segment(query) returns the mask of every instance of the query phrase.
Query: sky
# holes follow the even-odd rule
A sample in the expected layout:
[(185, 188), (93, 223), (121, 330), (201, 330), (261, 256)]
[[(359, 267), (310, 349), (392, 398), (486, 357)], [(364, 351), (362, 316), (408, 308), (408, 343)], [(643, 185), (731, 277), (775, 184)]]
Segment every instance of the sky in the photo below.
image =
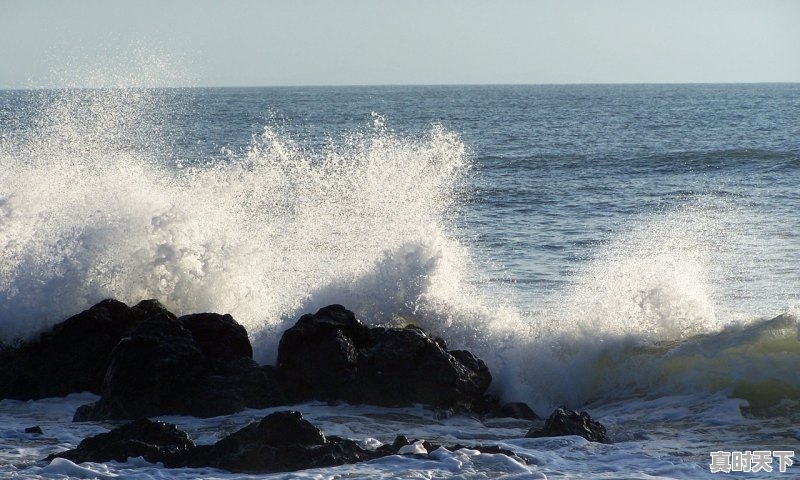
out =
[(800, 0), (482, 0), (294, 0), (290, 1), (252, 0), (0, 0), (0, 88), (137, 85), (154, 86), (378, 85), (383, 84), (471, 84), (800, 82)]

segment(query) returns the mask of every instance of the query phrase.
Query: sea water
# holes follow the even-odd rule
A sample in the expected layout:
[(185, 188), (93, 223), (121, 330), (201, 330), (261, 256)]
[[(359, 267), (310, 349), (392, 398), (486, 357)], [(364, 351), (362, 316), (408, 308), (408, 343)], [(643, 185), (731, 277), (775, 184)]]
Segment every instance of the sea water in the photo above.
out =
[[(502, 455), (438, 451), (426, 458), (390, 457), (362, 464), (280, 475), (313, 478), (689, 478), (725, 476), (710, 473), (711, 451), (800, 451), (798, 306), (800, 280), (800, 85), (628, 85), (159, 89), (128, 88), (0, 91), (0, 339), (25, 339), (109, 296), (131, 303), (154, 297), (178, 314), (206, 311), (230, 313), (248, 329), (259, 362), (274, 363), (279, 335), (301, 315), (331, 303), (344, 304), (369, 325), (417, 324), (487, 361), (494, 377), (491, 390), (505, 401), (526, 401), (543, 417), (559, 405), (585, 410), (608, 427), (614, 445), (593, 444), (578, 437), (524, 439), (529, 422), (452, 416), (420, 406), (396, 409), (312, 403), (293, 406), (324, 431), (373, 445), (401, 434), (443, 443), (498, 444), (518, 453), (528, 465)], [(166, 469), (135, 459), (122, 463), (74, 465), (39, 461), (113, 425), (70, 422), (74, 409), (97, 397), (77, 393), (64, 399), (0, 402), (0, 476), (18, 478), (253, 478), (214, 470)], [(166, 416), (200, 443), (211, 443), (275, 408), (210, 419)], [(784, 479), (800, 475), (797, 465), (780, 474), (776, 457), (771, 475)], [(41, 425), (43, 436), (22, 433), (31, 425)], [(763, 477), (765, 472), (730, 475)]]

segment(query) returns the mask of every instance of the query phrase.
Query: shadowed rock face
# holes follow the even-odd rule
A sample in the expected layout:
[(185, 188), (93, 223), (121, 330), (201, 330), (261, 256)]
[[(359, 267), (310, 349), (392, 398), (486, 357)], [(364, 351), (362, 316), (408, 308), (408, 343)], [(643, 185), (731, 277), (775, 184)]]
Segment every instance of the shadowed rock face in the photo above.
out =
[(154, 300), (142, 301), (133, 308), (114, 300), (106, 300), (56, 326), (34, 342), (0, 350), (0, 398), (33, 399), (89, 391), (102, 395), (100, 401), (80, 407), (73, 418), (79, 422), (179, 414), (208, 417), (232, 413), (245, 408), (261, 408), (312, 399), (391, 406), (418, 403), (447, 408), (460, 408), (479, 413), (496, 411), (496, 401), (484, 394), (492, 380), (487, 365), (465, 350), (447, 350), (444, 340), (427, 335), (421, 328), (368, 328), (340, 304), (325, 307), (313, 315), (304, 315), (281, 338), (277, 367), (256, 365), (246, 330), (230, 316), (204, 312), (178, 318)]
[(356, 376), (357, 353), (368, 341), (370, 329), (356, 319), (353, 313), (338, 305), (333, 305), (320, 309), (315, 315), (307, 314), (302, 316), (293, 327), (284, 332), (279, 344), (277, 367), (284, 381), (286, 392), (291, 401), (302, 401), (308, 399), (315, 399), (329, 401), (346, 399), (345, 395), (350, 392)]
[(590, 441), (602, 443), (612, 443), (606, 432), (606, 428), (598, 422), (594, 420), (585, 412), (576, 412), (562, 407), (555, 410), (546, 421), (542, 429), (535, 429), (531, 428), (525, 438), (552, 437), (557, 436), (576, 435), (580, 436)]
[(74, 462), (105, 462), (113, 460), (123, 462), (132, 457), (142, 457), (150, 463), (162, 462), (167, 468), (186, 467), (213, 467), (235, 472), (268, 473), (338, 465), (368, 460), (391, 454), (389, 451), (370, 451), (362, 449), (355, 442), (335, 437), (327, 439), (321, 431), (301, 417), (300, 413), (292, 411), (277, 412), (249, 425), (211, 445), (196, 446), (188, 437), (186, 433), (179, 430), (173, 425), (143, 419), (83, 440), (77, 448), (49, 456), (47, 460), (59, 457), (68, 459)]
[[(370, 460), (389, 455), (404, 454), (403, 448), (415, 443), (400, 435), (391, 445), (384, 445), (374, 450), (363, 449), (354, 441), (337, 437), (328, 437), (294, 410), (274, 413), (252, 423), (211, 445), (196, 446), (185, 433), (170, 424), (143, 419), (84, 440), (74, 449), (51, 455), (46, 460), (62, 457), (78, 463), (87, 462), (125, 461), (131, 457), (142, 457), (150, 463), (160, 462), (167, 468), (190, 467), (211, 467), (241, 473), (271, 473), (341, 465)], [(471, 446), (454, 445), (448, 449), (470, 448), (489, 453), (500, 453), (514, 457), (523, 462), (510, 451), (494, 446)], [(427, 453), (441, 447), (426, 441), (417, 441)]]
[(246, 329), (235, 321), (231, 315), (222, 315), (214, 313), (199, 313), (183, 316), (178, 319), (183, 327), (191, 333), (193, 339), (209, 361), (209, 366), (214, 370), (220, 370), (214, 373), (226, 373), (228, 367), (243, 362), (251, 361), (253, 357), (253, 350)]
[(74, 462), (103, 462), (114, 461), (123, 462), (132, 457), (141, 457), (152, 463), (168, 461), (195, 448), (195, 444), (191, 441), (186, 433), (180, 430), (174, 425), (161, 422), (153, 422), (147, 419), (141, 419), (105, 433), (99, 434), (85, 439), (74, 449), (48, 456), (48, 460), (58, 457), (65, 458)]
[(528, 404), (521, 402), (513, 402), (502, 405), (499, 409), (496, 416), (529, 420), (535, 420), (539, 418)]
[(322, 309), (313, 315), (305, 315), (291, 328), (285, 332), (280, 342), (277, 366), (292, 401), (317, 400), (342, 400), (354, 403), (366, 403), (388, 406), (422, 403), (441, 407), (470, 406), (479, 402), (491, 382), (491, 374), (484, 363), (466, 351), (448, 351), (442, 339), (431, 337), (418, 327), (396, 328), (368, 328), (355, 318), (354, 314), (339, 305), (332, 305)]
[(121, 339), (129, 335), (138, 324), (157, 313), (170, 314), (155, 300), (144, 301), (131, 308), (117, 300), (106, 300), (56, 325), (49, 331), (42, 333), (37, 340), (12, 348), (7, 348), (0, 352), (0, 399), (5, 398), (25, 400), (59, 396), (86, 391), (99, 394), (110, 360), (111, 353)]
[[(228, 315), (200, 314), (178, 318), (161, 312), (140, 323), (129, 336), (121, 340), (112, 352), (102, 386), (102, 397), (100, 401), (80, 408), (75, 416), (75, 421), (136, 418), (169, 414), (186, 414), (201, 417), (209, 417), (232, 413), (248, 407), (262, 408), (286, 402), (273, 367), (259, 367), (252, 359), (252, 349), (245, 330)], [(219, 338), (219, 343), (215, 344), (213, 338)]]

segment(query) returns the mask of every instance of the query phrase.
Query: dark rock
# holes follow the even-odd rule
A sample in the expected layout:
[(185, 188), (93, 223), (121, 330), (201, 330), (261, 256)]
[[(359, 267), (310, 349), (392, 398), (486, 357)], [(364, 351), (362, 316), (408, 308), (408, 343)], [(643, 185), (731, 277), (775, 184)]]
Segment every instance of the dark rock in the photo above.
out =
[(177, 318), (174, 314), (167, 310), (161, 303), (154, 299), (147, 300), (144, 300), (135, 305), (132, 310), (138, 314), (142, 319), (146, 319), (155, 316), (159, 314), (163, 314), (173, 319)]
[(57, 396), (86, 391), (99, 394), (112, 351), (119, 341), (126, 336), (155, 310), (164, 309), (156, 300), (145, 301), (132, 308), (117, 300), (104, 300), (96, 305), (54, 326), (50, 331), (42, 333), (37, 340), (0, 351), (0, 399), (7, 398), (26, 400)]
[(186, 433), (180, 430), (174, 425), (142, 419), (107, 432), (83, 440), (75, 449), (48, 456), (48, 460), (58, 457), (67, 459), (76, 463), (87, 462), (104, 462), (113, 461), (124, 462), (131, 457), (142, 457), (150, 463), (162, 462), (166, 466), (177, 466), (175, 461), (196, 447)]
[(286, 411), (274, 413), (235, 432), (213, 445), (195, 446), (185, 433), (168, 424), (146, 420), (140, 420), (99, 435), (83, 440), (76, 449), (52, 455), (47, 460), (60, 457), (76, 462), (99, 462), (116, 461), (123, 462), (132, 457), (142, 457), (151, 463), (160, 462), (169, 468), (184, 467), (214, 467), (234, 472), (261, 473), (289, 471), (359, 462), (391, 454), (386, 452), (364, 450), (351, 440), (334, 437), (327, 439), (318, 429), (308, 422), (297, 412)]
[(214, 375), (207, 378), (202, 390), (193, 401), (195, 410), (203, 413), (196, 416), (204, 417), (215, 416), (232, 413), (247, 408), (254, 408), (258, 409), (287, 404), (288, 400), (285, 395), (275, 367), (271, 366), (258, 366), (253, 361), (252, 365), (239, 366), (238, 370), (232, 371), (227, 375)]
[(222, 315), (214, 313), (201, 313), (183, 316), (178, 319), (184, 328), (191, 332), (193, 338), (200, 348), (209, 362), (212, 369), (224, 372), (227, 365), (243, 361), (252, 361), (253, 351), (246, 329), (234, 320), (230, 314)]
[(411, 443), (405, 435), (398, 435), (395, 439), (391, 445), (392, 450), (395, 452), (402, 448), (403, 447), (411, 444)]
[(529, 420), (535, 420), (539, 418), (527, 403), (519, 402), (512, 402), (502, 405), (499, 411), (499, 416), (510, 418)]
[(73, 416), (73, 422), (97, 422), (112, 419), (119, 419), (123, 414), (117, 409), (116, 409), (103, 398), (102, 398), (96, 402), (79, 406)]
[(294, 411), (283, 411), (274, 413), (264, 418), (259, 423), (253, 423), (226, 438), (224, 442), (235, 442), (239, 444), (257, 442), (276, 447), (296, 444), (309, 445), (323, 445), (327, 442), (324, 434), (316, 427), (302, 417), (301, 413)]
[[(413, 443), (403, 436), (398, 436), (394, 443), (371, 450), (363, 449), (354, 441), (334, 436), (327, 437), (317, 428), (302, 418), (300, 413), (292, 411), (272, 413), (260, 421), (252, 423), (212, 445), (195, 446), (188, 436), (173, 425), (143, 419), (83, 440), (75, 449), (51, 455), (48, 460), (59, 457), (76, 462), (101, 462), (116, 461), (123, 462), (132, 457), (142, 457), (150, 463), (161, 462), (166, 468), (193, 467), (209, 467), (244, 473), (272, 473), (349, 464), (396, 454), (404, 446)], [(502, 453), (523, 462), (510, 451), (494, 446), (481, 446), (467, 447), (456, 445), (447, 449), (471, 448), (487, 453)], [(438, 445), (423, 440), (422, 445), (429, 452), (436, 450)]]
[(349, 392), (348, 401), (390, 406), (420, 403), (441, 407), (448, 407), (463, 403), (471, 404), (480, 398), (491, 382), (491, 375), (484, 364), (466, 351), (447, 352), (420, 328), (373, 328), (370, 332), (371, 345), (358, 352), (357, 372), (354, 391)]
[(297, 402), (313, 399), (327, 401), (342, 400), (353, 403), (364, 403), (392, 406), (422, 403), (440, 407), (468, 406), (477, 405), (491, 382), (491, 375), (485, 364), (470, 353), (462, 350), (447, 351), (443, 340), (427, 335), (420, 327), (411, 326), (404, 328), (368, 328), (355, 318), (354, 314), (338, 304), (321, 309), (315, 315), (305, 315), (291, 328), (285, 332), (280, 342), (277, 366), (290, 400)]
[(120, 341), (112, 353), (102, 390), (104, 401), (110, 406), (115, 418), (135, 418), (168, 414), (187, 413), (206, 379), (208, 371), (205, 357), (189, 331), (183, 328), (180, 322), (168, 315), (158, 314), (142, 323), (130, 336)]
[(501, 416), (500, 412), (501, 408), (499, 398), (491, 394), (484, 394), (483, 396), (473, 402), (470, 407), (469, 411), (482, 416)]
[(354, 314), (340, 305), (333, 305), (320, 309), (315, 315), (307, 314), (302, 316), (293, 327), (284, 332), (279, 344), (277, 363), (277, 368), (284, 379), (287, 395), (294, 402), (312, 399), (331, 401), (346, 398), (354, 382), (357, 358), (356, 349), (363, 345), (369, 336), (369, 329), (356, 319)]
[[(112, 352), (102, 389), (102, 398), (93, 404), (80, 407), (74, 417), (74, 421), (96, 421), (108, 419), (129, 419), (170, 414), (185, 414), (204, 418), (233, 413), (246, 408), (263, 408), (287, 402), (274, 367), (260, 367), (252, 359), (252, 350), (245, 330), (228, 315), (202, 314), (178, 319), (173, 315), (161, 312), (140, 323), (129, 336), (121, 340)], [(214, 334), (222, 339), (219, 348), (212, 345)]]
[(578, 435), (590, 441), (602, 443), (612, 443), (606, 432), (606, 428), (598, 422), (594, 420), (585, 412), (578, 412), (566, 409), (565, 407), (560, 407), (554, 411), (546, 421), (543, 428), (538, 430), (530, 429), (525, 438), (551, 437), (555, 436)]
[(35, 434), (42, 435), (43, 431), (40, 426), (35, 426), (31, 427), (25, 428), (24, 432), (30, 434)]
[(383, 455), (362, 449), (354, 441), (337, 438), (327, 439), (321, 431), (301, 417), (300, 413), (291, 411), (273, 413), (260, 421), (252, 423), (218, 442), (212, 447), (202, 452), (203, 458), (191, 461), (189, 466), (197, 466), (196, 462), (230, 471), (252, 473), (288, 471), (345, 464), (376, 458)]

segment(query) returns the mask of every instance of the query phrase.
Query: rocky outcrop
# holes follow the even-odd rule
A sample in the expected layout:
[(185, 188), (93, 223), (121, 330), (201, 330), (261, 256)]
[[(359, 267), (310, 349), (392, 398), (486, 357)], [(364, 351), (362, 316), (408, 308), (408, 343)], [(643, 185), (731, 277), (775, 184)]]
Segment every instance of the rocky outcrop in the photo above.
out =
[(550, 437), (572, 435), (578, 435), (590, 441), (602, 443), (613, 443), (608, 435), (604, 426), (590, 417), (586, 412), (578, 412), (566, 409), (565, 407), (560, 407), (553, 412), (545, 422), (543, 428), (539, 429), (531, 428), (525, 438)]
[(5, 398), (25, 400), (68, 395), (72, 393), (87, 391), (99, 394), (110, 360), (111, 353), (121, 339), (129, 335), (137, 325), (153, 314), (167, 312), (156, 300), (143, 301), (132, 308), (117, 300), (106, 300), (58, 324), (35, 340), (12, 348), (7, 347), (0, 351), (0, 399)]
[(337, 401), (393, 406), (419, 403), (441, 408), (485, 414), (497, 411), (497, 400), (485, 394), (492, 378), (485, 364), (466, 350), (448, 350), (445, 341), (411, 325), (405, 328), (367, 327), (341, 305), (332, 305), (302, 317), (282, 335), (276, 367), (256, 365), (246, 329), (230, 316), (204, 312), (178, 318), (153, 299), (130, 307), (115, 300), (106, 300), (44, 332), (37, 341), (0, 350), (0, 398), (33, 399), (86, 391), (102, 395), (100, 401), (80, 407), (73, 418), (77, 421), (97, 421), (111, 419), (129, 419), (170, 414), (182, 414), (205, 417), (234, 413), (244, 408), (260, 408), (310, 400)]
[(55, 458), (65, 458), (76, 463), (89, 462), (105, 462), (112, 461), (123, 462), (132, 457), (142, 457), (147, 461), (153, 463), (161, 462), (167, 465), (172, 465), (173, 460), (195, 449), (195, 445), (185, 432), (178, 430), (175, 425), (141, 419), (110, 431), (84, 439), (75, 449), (65, 451), (49, 456), (47, 460)]
[(247, 407), (260, 408), (282, 404), (286, 402), (273, 367), (259, 367), (252, 359), (252, 349), (245, 330), (230, 315), (200, 314), (177, 318), (173, 315), (162, 312), (145, 320), (127, 337), (121, 340), (112, 352), (101, 390), (101, 401), (80, 408), (74, 417), (76, 421), (111, 419), (128, 419), (169, 414), (183, 414), (201, 417), (209, 417), (233, 413)]
[[(210, 445), (195, 445), (185, 432), (178, 430), (174, 425), (143, 419), (84, 440), (74, 449), (51, 455), (46, 459), (65, 458), (77, 463), (118, 461), (123, 462), (132, 457), (141, 457), (152, 463), (161, 462), (166, 468), (191, 467), (211, 467), (240, 473), (274, 473), (349, 464), (397, 454), (424, 455), (441, 447), (423, 440), (409, 440), (403, 436), (398, 436), (393, 443), (384, 445), (372, 450), (362, 448), (355, 441), (332, 436), (328, 438), (316, 427), (304, 419), (300, 413), (293, 411), (275, 412)], [(525, 462), (512, 452), (496, 446), (472, 446), (454, 445), (446, 448), (452, 451), (467, 448), (487, 453), (501, 453)]]
[(521, 402), (510, 402), (502, 405), (496, 415), (497, 417), (513, 418), (527, 420), (535, 420), (539, 418), (528, 404)]
[(384, 456), (389, 453), (363, 449), (355, 441), (334, 437), (326, 438), (322, 432), (303, 418), (300, 413), (291, 411), (273, 413), (258, 422), (254, 422), (209, 447), (200, 447), (192, 454), (186, 457), (186, 466), (197, 467), (207, 466), (235, 472), (258, 473), (289, 471), (354, 463)]
[(359, 321), (352, 312), (339, 305), (332, 305), (319, 310), (315, 315), (305, 315), (291, 328), (284, 333), (279, 346), (277, 367), (291, 401), (320, 400), (343, 400), (348, 402), (392, 406), (421, 403), (439, 407), (469, 406), (481, 403), (485, 392), (491, 382), (491, 374), (483, 362), (464, 350), (448, 350), (443, 339), (430, 336), (418, 327), (394, 328), (369, 328)]

